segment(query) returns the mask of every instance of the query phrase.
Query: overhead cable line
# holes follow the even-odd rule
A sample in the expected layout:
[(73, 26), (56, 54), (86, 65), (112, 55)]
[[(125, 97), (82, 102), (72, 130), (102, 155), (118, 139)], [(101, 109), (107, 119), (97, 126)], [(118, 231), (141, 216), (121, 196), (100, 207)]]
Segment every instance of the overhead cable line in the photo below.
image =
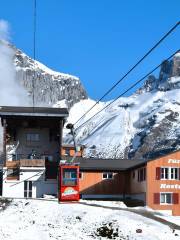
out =
[(34, 72), (32, 82), (32, 90), (33, 110), (35, 106), (35, 98), (34, 94), (35, 84), (35, 68), (36, 52), (36, 15), (37, 7), (36, 0), (34, 0), (34, 5), (33, 9), (34, 7), (33, 18), (33, 51), (34, 67)]
[(75, 125), (88, 113), (106, 96), (121, 82), (124, 81), (122, 80), (128, 76), (126, 75), (129, 75), (143, 60), (162, 42), (166, 38), (177, 28), (180, 23), (180, 21), (179, 21), (157, 42), (144, 56), (132, 67), (130, 69), (127, 73), (120, 78), (120, 80), (115, 83), (101, 98), (97, 101), (96, 102), (92, 107), (79, 118), (74, 124)]
[[(4, 183), (4, 181), (9, 177), (7, 175), (6, 177), (2, 179)], [(19, 173), (19, 170), (16, 169), (14, 172), (15, 173)], [(5, 172), (7, 172), (7, 170), (3, 170), (2, 172), (4, 176)]]
[[(16, 183), (12, 185), (11, 186), (11, 187), (19, 184), (32, 178), (36, 176), (40, 176), (40, 175), (44, 174), (45, 170), (43, 168), (42, 170), (38, 170), (37, 173), (19, 182), (19, 181)], [(6, 180), (8, 180), (8, 176), (7, 176), (3, 178), (3, 182)], [(18, 170), (15, 170), (14, 173), (20, 173), (20, 172), (19, 168)], [(3, 174), (8, 170), (2, 170), (4, 171), (0, 170)]]
[[(79, 126), (74, 130), (76, 130), (82, 127), (83, 126), (93, 118), (96, 116), (111, 105), (121, 97), (136, 86), (137, 85), (145, 79), (151, 74), (159, 68), (162, 64), (163, 63), (161, 63), (149, 72), (143, 77), (141, 79), (137, 81), (126, 90), (122, 93), (116, 98), (111, 102), (108, 104), (103, 108), (91, 117), (86, 121)], [(173, 56), (179, 52), (180, 52), (180, 49), (178, 50), (169, 57), (162, 62), (170, 60)]]
[(40, 171), (36, 171), (38, 172), (32, 176), (29, 177), (19, 182), (13, 184), (9, 187), (12, 187), (26, 181), (33, 178), (33, 177), (38, 176), (42, 176), (44, 174), (45, 170), (38, 170)]

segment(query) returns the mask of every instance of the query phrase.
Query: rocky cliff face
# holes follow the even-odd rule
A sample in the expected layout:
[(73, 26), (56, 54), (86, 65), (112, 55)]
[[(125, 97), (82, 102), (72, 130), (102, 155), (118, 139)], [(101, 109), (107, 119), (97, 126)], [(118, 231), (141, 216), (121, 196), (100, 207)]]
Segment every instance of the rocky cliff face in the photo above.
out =
[(56, 106), (61, 107), (67, 106), (69, 108), (82, 99), (87, 99), (87, 94), (81, 83), (79, 78), (71, 75), (53, 71), (37, 61), (32, 60), (31, 58), (24, 54), (21, 50), (17, 49), (13, 45), (14, 53), (14, 62), (16, 69), (16, 77), (18, 81), (20, 81), (27, 91), (30, 98), (32, 101), (33, 83), (34, 80), (34, 90), (35, 106), (51, 106), (55, 104)]
[[(180, 148), (180, 54), (176, 54), (172, 60), (163, 62), (158, 79), (153, 76), (150, 76), (141, 89), (139, 89), (138, 93), (141, 94), (144, 92), (155, 92), (163, 95), (163, 97), (155, 100), (151, 106), (146, 111), (141, 113), (138, 121), (133, 124), (137, 127), (137, 132), (134, 136), (129, 146), (127, 146), (126, 152), (129, 158), (150, 158), (165, 154), (176, 150)], [(138, 141), (139, 143), (137, 148), (133, 148), (133, 142), (135, 142)]]
[(162, 91), (167, 91), (180, 88), (180, 53), (177, 53), (172, 60), (168, 61), (164, 61), (162, 64), (159, 76), (158, 78), (152, 75), (147, 79), (143, 87), (138, 90), (137, 93), (142, 94), (140, 93), (146, 92), (150, 92), (154, 90), (157, 91), (157, 90)]

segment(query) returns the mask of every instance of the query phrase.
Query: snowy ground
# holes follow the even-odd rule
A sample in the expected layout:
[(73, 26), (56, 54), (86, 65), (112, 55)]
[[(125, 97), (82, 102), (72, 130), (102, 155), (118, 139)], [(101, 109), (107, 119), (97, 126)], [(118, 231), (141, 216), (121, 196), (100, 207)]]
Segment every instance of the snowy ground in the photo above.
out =
[[(102, 202), (97, 201), (98, 205), (124, 208), (124, 210), (115, 210), (91, 206), (86, 205), (89, 204), (95, 204), (95, 201), (83, 201), (79, 203), (63, 204), (59, 204), (55, 201), (29, 200), (15, 200), (4, 210), (0, 209), (0, 240), (47, 240), (52, 239), (75, 240), (84, 239), (88, 240), (93, 239), (133, 239), (153, 240), (157, 239), (162, 240), (167, 240), (180, 239), (180, 231), (171, 229), (171, 228), (156, 221), (146, 218), (131, 212), (125, 211), (127, 209), (122, 203)], [(137, 229), (141, 229), (143, 233), (136, 233)], [(112, 237), (102, 237), (105, 235), (108, 235)]]

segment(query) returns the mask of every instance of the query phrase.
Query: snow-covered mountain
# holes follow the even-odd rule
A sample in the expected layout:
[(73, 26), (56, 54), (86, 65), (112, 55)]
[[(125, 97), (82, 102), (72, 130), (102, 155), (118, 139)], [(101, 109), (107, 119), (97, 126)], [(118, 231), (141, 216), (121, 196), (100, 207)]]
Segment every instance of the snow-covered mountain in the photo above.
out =
[(82, 99), (87, 99), (87, 94), (81, 83), (79, 78), (71, 75), (53, 71), (44, 65), (37, 61), (35, 61), (25, 54), (20, 50), (11, 45), (10, 47), (14, 50), (14, 62), (16, 69), (16, 76), (17, 80), (21, 82), (21, 85), (23, 85), (27, 91), (30, 98), (32, 99), (32, 82), (34, 78), (34, 92), (35, 102), (36, 106), (42, 105), (46, 106), (50, 106), (54, 105), (61, 107), (67, 106), (69, 108)]
[[(180, 148), (180, 67), (180, 52), (172, 60), (163, 62), (160, 72), (159, 77), (150, 76), (141, 88), (138, 89), (135, 94), (129, 97), (122, 97), (85, 124), (79, 128), (79, 126), (97, 112), (110, 102), (101, 102), (91, 111), (76, 125), (76, 136), (78, 143), (86, 145), (86, 155), (91, 157), (118, 158), (150, 158)], [(67, 106), (70, 110), (69, 122), (74, 123), (96, 102), (87, 98), (87, 94), (79, 79), (74, 76), (53, 71), (37, 61), (34, 61), (20, 50), (11, 45), (9, 45), (13, 52), (13, 60), (15, 67), (16, 79), (25, 89), (32, 101), (32, 83), (34, 78), (35, 91), (34, 92), (36, 106), (51, 106), (62, 107)], [(65, 128), (64, 133), (64, 142), (68, 143), (73, 140)]]
[[(180, 148), (180, 54), (176, 54), (172, 61), (163, 62), (158, 79), (153, 76), (152, 75), (136, 93), (129, 97), (122, 97), (85, 124), (86, 125), (80, 126), (82, 124), (107, 104), (102, 102), (100, 103), (91, 111), (75, 126), (76, 130), (76, 136), (78, 143), (86, 145), (86, 155), (93, 157), (114, 158), (151, 158)], [(79, 102), (72, 107), (68, 121), (73, 123), (95, 103), (93, 100), (88, 99)], [(72, 137), (65, 132), (64, 142), (70, 142)]]

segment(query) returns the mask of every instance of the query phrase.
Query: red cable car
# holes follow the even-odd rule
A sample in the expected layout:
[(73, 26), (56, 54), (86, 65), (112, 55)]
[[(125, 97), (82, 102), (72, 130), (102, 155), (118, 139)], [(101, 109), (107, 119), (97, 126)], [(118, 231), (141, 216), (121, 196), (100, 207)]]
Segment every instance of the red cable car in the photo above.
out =
[(66, 163), (61, 163), (59, 167), (59, 201), (79, 201), (80, 198), (79, 193), (79, 166), (78, 164)]

